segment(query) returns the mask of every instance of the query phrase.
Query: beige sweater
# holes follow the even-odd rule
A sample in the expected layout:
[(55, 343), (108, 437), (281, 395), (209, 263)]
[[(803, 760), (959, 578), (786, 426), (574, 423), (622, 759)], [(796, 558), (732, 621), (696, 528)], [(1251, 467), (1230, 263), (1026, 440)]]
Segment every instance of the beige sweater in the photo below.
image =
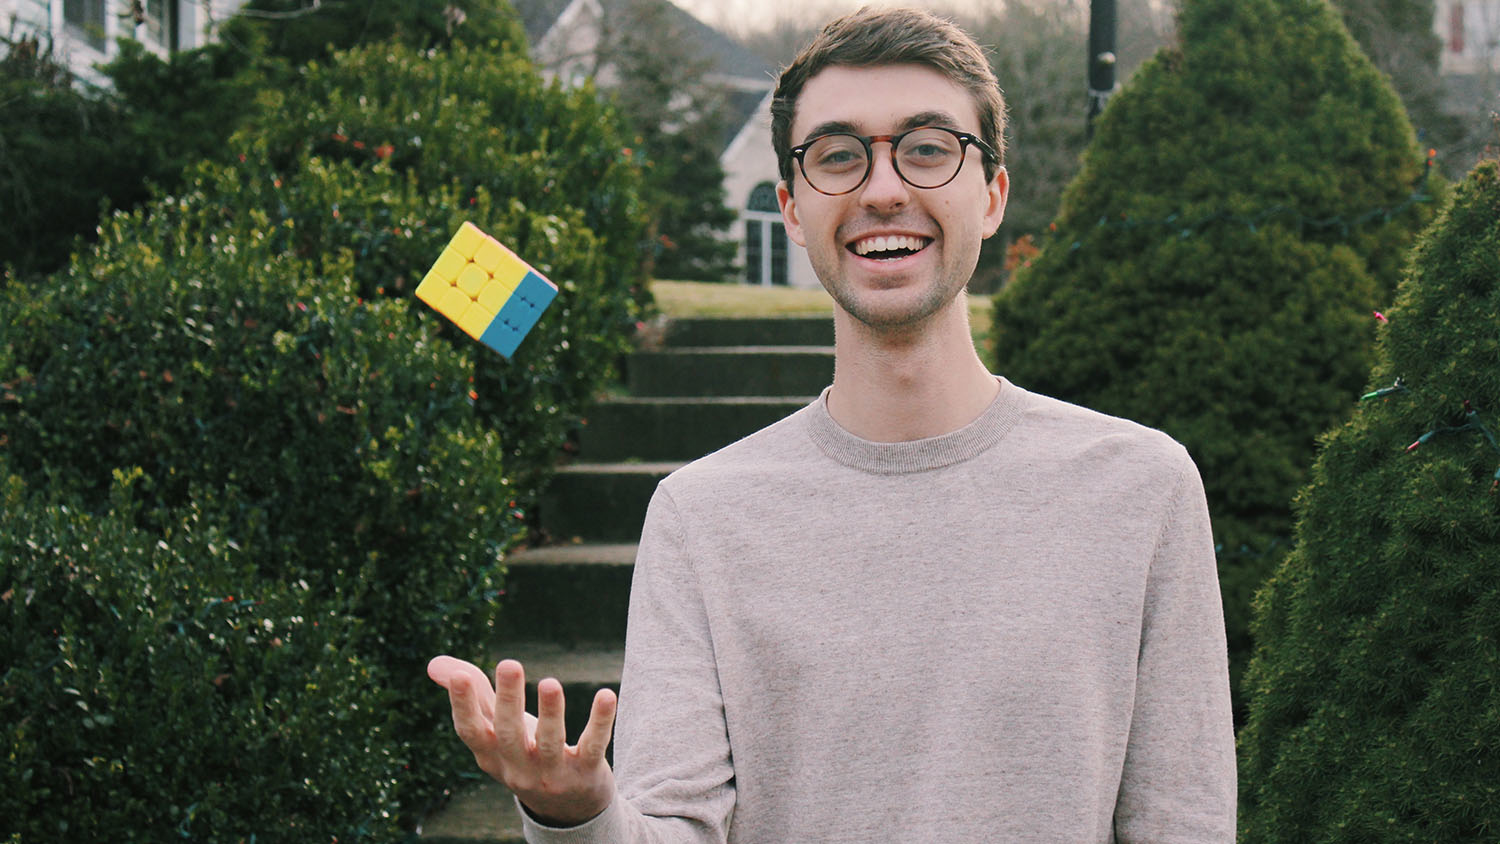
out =
[(1233, 842), (1235, 825), (1235, 764), (1221, 604), (1202, 483), (1186, 451), (1162, 433), (1025, 391), (1002, 379), (999, 397), (977, 421), (949, 435), (894, 445), (864, 441), (839, 428), (826, 411), (826, 397), (771, 427), (683, 468), (662, 482), (651, 504), (635, 569), (615, 750), (619, 794), (604, 813), (583, 826), (555, 831), (526, 820), (531, 842), (734, 842), (741, 844), (820, 842)]

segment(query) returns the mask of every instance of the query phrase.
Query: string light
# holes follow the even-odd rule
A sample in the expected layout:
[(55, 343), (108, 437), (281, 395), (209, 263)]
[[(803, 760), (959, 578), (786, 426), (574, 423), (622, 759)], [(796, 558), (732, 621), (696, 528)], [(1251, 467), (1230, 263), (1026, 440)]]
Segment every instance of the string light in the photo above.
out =
[(1398, 392), (1408, 392), (1401, 379), (1398, 377), (1392, 386), (1380, 389), (1361, 396), (1361, 401), (1365, 401), (1377, 398), (1382, 398)]

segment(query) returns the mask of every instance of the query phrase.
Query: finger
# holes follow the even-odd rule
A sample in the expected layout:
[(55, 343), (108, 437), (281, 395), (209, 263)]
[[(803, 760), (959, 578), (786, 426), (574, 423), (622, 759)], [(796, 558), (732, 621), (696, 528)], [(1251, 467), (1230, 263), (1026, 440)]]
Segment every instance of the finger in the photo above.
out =
[(588, 722), (579, 738), (577, 749), (580, 758), (583, 762), (596, 764), (603, 761), (612, 735), (612, 730), (617, 708), (617, 698), (611, 689), (601, 689), (596, 693)]
[(493, 744), (493, 730), (489, 719), (484, 714), (486, 709), (492, 707), (492, 692), (488, 680), (478, 668), (468, 663), (448, 657), (440, 657), (429, 663), (429, 676), (448, 690), (454, 726), (460, 738), (477, 754), (490, 749)]
[(428, 663), (427, 671), (430, 678), (451, 691), (457, 683), (463, 683), (471, 691), (480, 692), (473, 696), (480, 708), (481, 714), (486, 721), (493, 721), (493, 694), (489, 684), (489, 678), (476, 666), (468, 662), (444, 655), (436, 657)]
[(563, 690), (560, 682), (552, 678), (547, 678), (538, 683), (538, 713), (536, 729), (536, 745), (538, 754), (544, 764), (556, 764), (562, 758), (566, 737), (564, 718), (565, 703)]
[(490, 716), (501, 752), (511, 759), (518, 759), (525, 755), (528, 736), (530, 732), (525, 709), (525, 675), (523, 666), (515, 660), (504, 660), (497, 664), (495, 671), (495, 697)]

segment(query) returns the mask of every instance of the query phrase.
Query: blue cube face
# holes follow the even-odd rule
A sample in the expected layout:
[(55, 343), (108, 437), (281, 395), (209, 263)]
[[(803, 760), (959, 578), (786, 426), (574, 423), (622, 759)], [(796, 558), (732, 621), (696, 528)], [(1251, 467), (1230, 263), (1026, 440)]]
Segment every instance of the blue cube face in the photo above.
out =
[(489, 326), (480, 338), (481, 342), (508, 358), (512, 357), (526, 333), (526, 330), (518, 330), (514, 324), (497, 317)]
[(533, 303), (539, 312), (546, 309), (557, 295), (557, 288), (533, 271), (527, 273), (517, 287), (511, 298), (520, 298)]

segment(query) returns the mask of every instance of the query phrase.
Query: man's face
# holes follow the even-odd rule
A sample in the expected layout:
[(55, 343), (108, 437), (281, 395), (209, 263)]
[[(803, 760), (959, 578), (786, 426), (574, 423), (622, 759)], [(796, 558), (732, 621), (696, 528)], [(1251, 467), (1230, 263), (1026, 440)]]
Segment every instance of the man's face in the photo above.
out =
[[(941, 188), (919, 189), (904, 182), (892, 167), (891, 144), (875, 142), (870, 175), (858, 189), (840, 196), (826, 196), (811, 187), (794, 164), (794, 184), (781, 183), (777, 190), (789, 238), (807, 248), (813, 268), (840, 308), (874, 329), (913, 326), (950, 304), (969, 281), (976, 265), (982, 240), (995, 233), (1003, 217), (1008, 186), (1004, 169), (986, 184), (981, 150), (970, 146), (957, 177)], [(793, 146), (830, 132), (850, 132), (865, 136), (900, 133), (919, 126), (941, 126), (980, 135), (977, 110), (968, 92), (932, 68), (903, 64), (863, 68), (832, 66), (810, 78), (799, 97), (791, 131)], [(893, 244), (917, 247), (916, 251), (897, 257), (880, 257), (870, 250), (883, 238), (902, 238)]]

